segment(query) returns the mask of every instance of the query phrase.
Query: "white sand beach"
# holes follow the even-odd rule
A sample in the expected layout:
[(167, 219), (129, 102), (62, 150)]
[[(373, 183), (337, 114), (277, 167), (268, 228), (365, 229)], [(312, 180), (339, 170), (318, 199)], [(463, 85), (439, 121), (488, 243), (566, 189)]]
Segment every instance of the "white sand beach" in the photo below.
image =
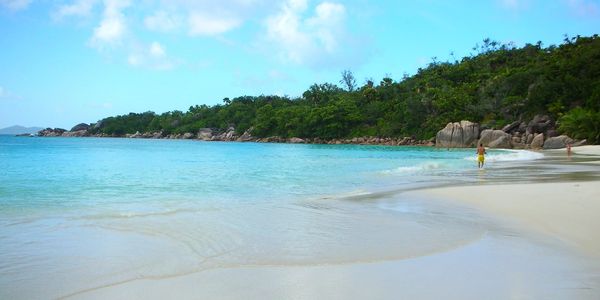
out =
[(585, 252), (600, 257), (600, 182), (596, 181), (589, 182), (575, 182), (493, 185), (440, 188), (421, 191), (419, 193), (449, 200), (478, 209), (486, 213), (518, 223), (524, 227), (557, 237)]
[[(155, 299), (173, 298), (190, 299), (483, 299), (600, 299), (600, 181), (574, 181), (521, 184), (492, 184), (435, 188), (406, 192), (389, 201), (405, 201), (419, 210), (419, 203), (435, 203), (440, 209), (431, 211), (432, 215), (460, 215), (462, 219), (473, 220), (471, 226), (480, 232), (475, 239), (454, 247), (404, 258), (354, 262), (287, 265), (251, 265), (232, 267), (220, 267), (178, 276), (159, 278), (143, 278), (78, 292), (65, 297), (69, 299), (127, 299), (132, 298)], [(600, 146), (587, 146), (572, 149), (575, 154), (600, 155)], [(414, 236), (414, 243), (423, 242)]]

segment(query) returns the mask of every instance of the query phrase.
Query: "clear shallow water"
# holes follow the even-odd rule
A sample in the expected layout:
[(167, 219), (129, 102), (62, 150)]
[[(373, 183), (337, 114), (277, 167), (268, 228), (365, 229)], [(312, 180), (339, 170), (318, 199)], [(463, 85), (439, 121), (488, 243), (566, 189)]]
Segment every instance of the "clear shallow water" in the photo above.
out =
[(586, 165), (574, 166), (566, 172), (559, 159), (547, 164), (543, 154), (525, 151), (490, 151), (485, 170), (476, 170), (474, 149), (452, 150), (418, 147), (347, 146), (198, 142), (199, 141), (77, 138), (23, 138), (0, 136), (0, 298), (50, 298), (70, 295), (124, 283), (143, 278), (168, 278), (216, 268), (231, 268), (243, 266), (340, 264), (400, 259), (447, 251), (479, 240), (491, 230), (498, 230), (495, 225), (470, 212), (418, 200), (392, 197), (400, 191), (429, 185), (518, 180), (525, 178), (560, 179), (562, 174), (587, 174)]

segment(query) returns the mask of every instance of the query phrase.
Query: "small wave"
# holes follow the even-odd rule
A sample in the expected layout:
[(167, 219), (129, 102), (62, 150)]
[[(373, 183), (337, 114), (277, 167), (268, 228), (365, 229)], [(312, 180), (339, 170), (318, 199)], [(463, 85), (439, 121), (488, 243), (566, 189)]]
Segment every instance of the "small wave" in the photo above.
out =
[(322, 200), (343, 199), (356, 197), (365, 196), (371, 194), (369, 191), (363, 189), (360, 189), (356, 190), (344, 193), (328, 195), (325, 195), (318, 198)]
[[(542, 153), (525, 150), (503, 150), (502, 153), (486, 155), (485, 160), (489, 162), (515, 161), (525, 161), (541, 159), (545, 156)], [(464, 158), (465, 160), (474, 161), (478, 158), (474, 155), (470, 156)]]
[(158, 211), (136, 212), (132, 211), (122, 212), (110, 212), (98, 214), (94, 214), (81, 217), (78, 218), (82, 219), (94, 220), (109, 219), (128, 219), (137, 218), (156, 217), (169, 216), (178, 214), (183, 213), (194, 213), (200, 211), (195, 209), (171, 209), (167, 210)]
[(439, 169), (443, 167), (443, 164), (435, 162), (426, 162), (428, 163), (424, 163), (414, 166), (406, 166), (398, 167), (394, 169), (381, 171), (382, 174), (387, 174), (385, 175), (394, 174), (398, 174), (415, 173), (421, 171), (434, 170)]

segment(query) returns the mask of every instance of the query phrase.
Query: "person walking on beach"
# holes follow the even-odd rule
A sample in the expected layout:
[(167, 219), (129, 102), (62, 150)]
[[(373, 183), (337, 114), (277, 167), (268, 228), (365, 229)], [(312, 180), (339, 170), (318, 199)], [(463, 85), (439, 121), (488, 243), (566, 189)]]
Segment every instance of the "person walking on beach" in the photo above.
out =
[(483, 146), (481, 142), (477, 149), (477, 153), (478, 157), (477, 159), (478, 163), (478, 168), (483, 168), (484, 164), (484, 160), (485, 160), (484, 156), (486, 152), (484, 147)]

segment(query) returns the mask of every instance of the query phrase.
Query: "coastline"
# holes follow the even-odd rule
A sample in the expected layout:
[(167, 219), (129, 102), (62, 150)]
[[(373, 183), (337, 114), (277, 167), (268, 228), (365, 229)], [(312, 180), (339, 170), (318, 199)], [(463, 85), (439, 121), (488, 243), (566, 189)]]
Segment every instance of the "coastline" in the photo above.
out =
[(526, 230), (531, 230), (557, 238), (577, 249), (587, 254), (600, 257), (600, 239), (598, 235), (600, 228), (600, 181), (518, 184), (492, 184), (488, 185), (434, 188), (413, 192), (409, 192), (420, 196), (433, 197), (442, 201), (449, 201), (457, 205), (468, 206), (488, 215), (502, 219)]
[[(589, 181), (566, 181), (547, 183), (496, 183), (481, 185), (470, 185), (451, 187), (436, 187), (408, 192), (408, 194), (423, 197), (430, 197), (462, 206), (467, 206), (489, 215), (503, 219), (527, 230), (531, 230), (560, 239), (575, 248), (589, 255), (600, 257), (600, 239), (598, 235), (600, 231), (600, 181), (596, 180)], [(572, 147), (573, 154), (597, 157), (600, 161), (600, 146), (596, 145)], [(564, 149), (557, 150), (545, 150), (546, 153), (564, 153)], [(597, 164), (598, 160), (586, 163)]]

